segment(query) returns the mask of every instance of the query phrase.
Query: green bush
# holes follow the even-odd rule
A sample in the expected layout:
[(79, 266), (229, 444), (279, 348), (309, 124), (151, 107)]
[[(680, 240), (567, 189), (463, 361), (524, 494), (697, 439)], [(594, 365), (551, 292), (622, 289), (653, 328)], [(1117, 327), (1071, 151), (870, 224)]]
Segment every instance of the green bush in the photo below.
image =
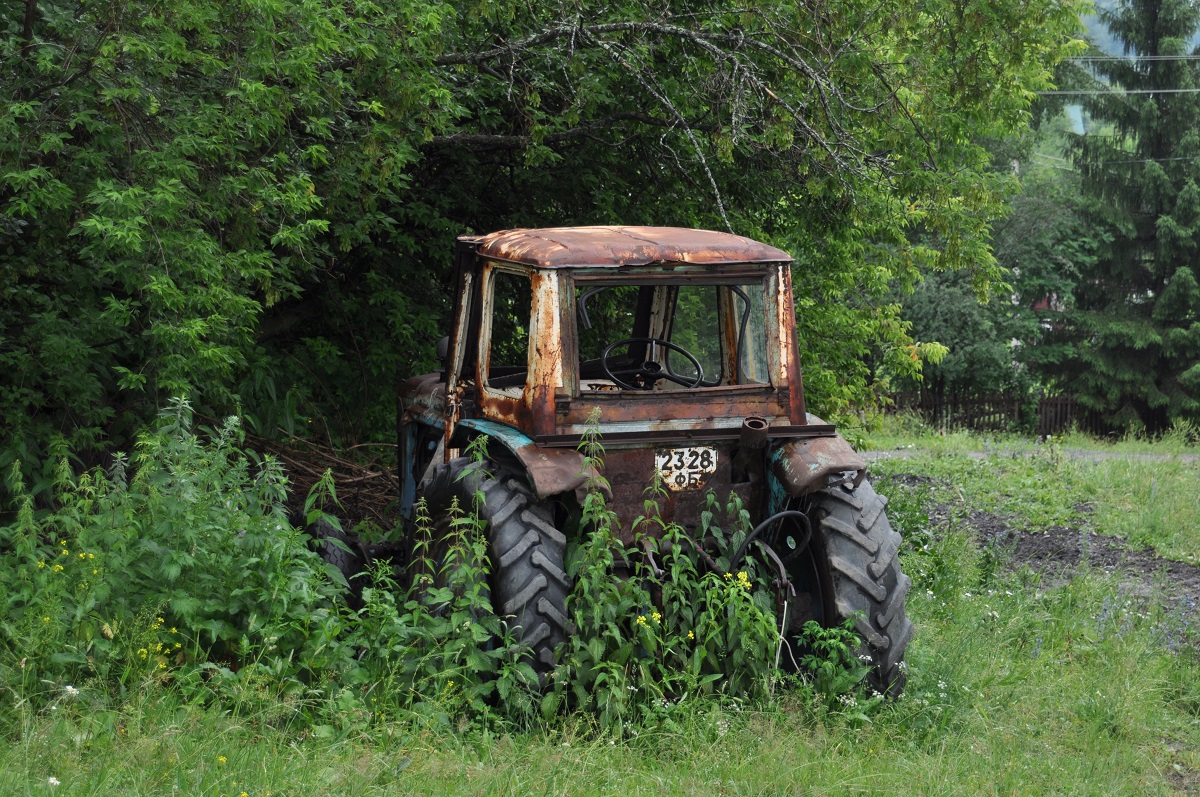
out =
[(109, 468), (74, 476), (64, 459), (57, 472), (52, 508), (37, 510), (14, 465), (9, 485), (21, 503), (14, 523), (0, 529), (0, 610), (0, 674), (22, 696), (36, 694), (40, 685), (90, 682), (119, 693), (146, 679), (164, 682), (205, 663), (237, 664), (297, 653), (296, 661), (305, 661), (318, 625), (330, 622), (334, 591), (321, 562), (287, 520), (285, 509), (286, 479), (277, 461), (253, 458), (238, 449), (239, 424), (233, 417), (203, 439), (192, 431), (190, 408), (179, 400), (162, 414), (157, 428), (141, 437), (131, 461), (118, 454)]

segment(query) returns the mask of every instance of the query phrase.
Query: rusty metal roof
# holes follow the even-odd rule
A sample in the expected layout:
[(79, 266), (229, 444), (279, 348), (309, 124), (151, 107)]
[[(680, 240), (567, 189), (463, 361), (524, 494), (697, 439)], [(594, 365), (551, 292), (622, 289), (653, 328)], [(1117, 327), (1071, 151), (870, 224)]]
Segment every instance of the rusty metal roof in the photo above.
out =
[(686, 263), (704, 265), (765, 262), (787, 262), (793, 259), (782, 250), (734, 234), (683, 228), (628, 226), (589, 226), (553, 228), (504, 230), (483, 236), (464, 236), (460, 239), (477, 244), (477, 250), (482, 257), (546, 268), (600, 267), (659, 263)]

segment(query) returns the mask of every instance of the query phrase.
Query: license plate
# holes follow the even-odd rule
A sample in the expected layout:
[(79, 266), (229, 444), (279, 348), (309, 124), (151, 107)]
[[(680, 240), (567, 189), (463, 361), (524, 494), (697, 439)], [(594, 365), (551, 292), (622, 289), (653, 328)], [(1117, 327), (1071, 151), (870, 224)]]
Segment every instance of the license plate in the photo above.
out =
[(660, 449), (656, 451), (656, 469), (665, 486), (672, 491), (685, 491), (702, 489), (710, 477), (716, 470), (718, 458), (716, 449), (712, 447), (688, 447), (680, 448)]

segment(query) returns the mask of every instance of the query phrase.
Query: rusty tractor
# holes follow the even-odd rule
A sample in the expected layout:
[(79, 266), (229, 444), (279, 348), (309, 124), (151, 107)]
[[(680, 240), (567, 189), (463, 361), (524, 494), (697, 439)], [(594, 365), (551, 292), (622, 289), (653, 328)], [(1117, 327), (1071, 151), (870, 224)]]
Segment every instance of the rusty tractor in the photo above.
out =
[[(643, 508), (644, 489), (657, 477), (664, 488), (663, 519), (695, 530), (710, 490), (723, 502), (736, 493), (756, 525), (735, 557), (752, 552), (776, 572), (785, 637), (795, 637), (809, 619), (828, 627), (853, 618), (871, 665), (869, 684), (892, 697), (904, 688), (903, 655), (914, 629), (904, 610), (910, 583), (897, 564), (900, 539), (884, 514), (885, 501), (865, 480), (866, 464), (831, 425), (805, 411), (788, 255), (779, 249), (734, 235), (700, 230), (645, 227), (582, 227), (511, 230), (457, 239), (457, 299), (450, 334), (440, 345), (443, 369), (405, 382), (399, 396), (401, 511), (409, 519), (422, 496), (439, 535), (452, 502), (476, 507), (487, 528), (492, 603), (532, 652), (531, 664), (542, 676), (554, 666), (555, 647), (570, 634), (565, 605), (571, 586), (564, 567), (565, 521), (581, 500), (590, 478), (579, 445), (597, 411), (604, 472), (623, 535)], [(473, 440), (486, 436), (485, 461), (461, 456)]]

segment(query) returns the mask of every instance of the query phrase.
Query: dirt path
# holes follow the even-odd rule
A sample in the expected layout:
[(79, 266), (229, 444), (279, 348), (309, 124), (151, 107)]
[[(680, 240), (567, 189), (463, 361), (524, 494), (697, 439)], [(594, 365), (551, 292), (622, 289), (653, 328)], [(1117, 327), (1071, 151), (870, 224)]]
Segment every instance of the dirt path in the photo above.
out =
[[(1095, 462), (1117, 459), (1126, 459), (1148, 461), (1177, 461), (1193, 463), (1200, 462), (1200, 454), (1189, 453), (1175, 454), (1160, 454), (1141, 452), (1124, 452), (1069, 448), (1062, 448), (1061, 453), (1065, 456), (1076, 460)], [(890, 459), (909, 459), (928, 452), (923, 449), (913, 447), (907, 448), (864, 451), (858, 453), (869, 462)], [(971, 459), (981, 460), (1000, 454), (1011, 456), (1017, 453), (1029, 456), (1045, 453), (1036, 447), (1023, 451), (1008, 449), (957, 452)]]
[[(993, 550), (1007, 569), (1014, 572), (1025, 566), (1040, 574), (1048, 587), (1072, 579), (1084, 561), (1092, 568), (1115, 574), (1122, 580), (1122, 591), (1132, 597), (1160, 596), (1166, 608), (1200, 618), (1200, 567), (1157, 556), (1152, 550), (1136, 548), (1120, 538), (1097, 534), (1090, 529), (1087, 519), (1092, 507), (1082, 504), (1077, 509), (1083, 520), (1078, 526), (1059, 526), (1037, 531), (1021, 529), (1012, 518), (968, 508), (957, 497), (951, 502), (937, 504), (929, 509), (930, 524), (936, 529), (945, 527), (952, 521), (964, 523), (974, 531), (978, 545)], [(894, 474), (880, 478), (910, 488), (926, 485), (953, 487), (923, 474)]]

